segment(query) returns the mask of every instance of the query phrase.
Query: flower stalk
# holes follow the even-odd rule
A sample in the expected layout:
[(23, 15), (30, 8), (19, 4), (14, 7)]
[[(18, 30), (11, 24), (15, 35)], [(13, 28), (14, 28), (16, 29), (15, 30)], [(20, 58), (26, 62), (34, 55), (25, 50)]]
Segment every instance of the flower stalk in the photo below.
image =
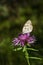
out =
[(29, 52), (28, 54), (27, 49), (25, 45), (23, 48), (23, 52), (25, 53), (25, 57), (27, 61), (28, 65), (30, 65), (29, 58)]

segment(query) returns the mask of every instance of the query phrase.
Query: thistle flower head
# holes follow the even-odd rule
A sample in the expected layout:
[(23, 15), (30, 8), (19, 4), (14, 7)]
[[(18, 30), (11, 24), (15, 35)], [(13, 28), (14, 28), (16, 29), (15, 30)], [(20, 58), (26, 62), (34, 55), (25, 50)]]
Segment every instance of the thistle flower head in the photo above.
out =
[(23, 34), (19, 34), (17, 38), (13, 38), (15, 39), (13, 41), (14, 45), (18, 45), (23, 46), (28, 43), (29, 44), (31, 44), (35, 42), (35, 37), (30, 35), (30, 33), (27, 33)]

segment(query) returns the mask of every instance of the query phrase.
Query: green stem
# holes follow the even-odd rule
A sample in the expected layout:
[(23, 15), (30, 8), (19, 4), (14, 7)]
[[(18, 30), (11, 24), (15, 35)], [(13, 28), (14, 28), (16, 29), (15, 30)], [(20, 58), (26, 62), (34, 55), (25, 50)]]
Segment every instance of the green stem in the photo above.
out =
[(29, 53), (27, 51), (26, 46), (24, 46), (25, 57), (27, 61), (28, 65), (30, 65), (29, 58)]

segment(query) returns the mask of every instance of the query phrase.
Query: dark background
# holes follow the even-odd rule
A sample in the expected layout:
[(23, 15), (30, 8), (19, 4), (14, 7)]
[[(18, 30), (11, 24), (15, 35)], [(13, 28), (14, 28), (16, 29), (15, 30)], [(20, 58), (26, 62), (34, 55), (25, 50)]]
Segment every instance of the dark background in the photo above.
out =
[[(43, 58), (43, 0), (0, 0), (0, 65), (25, 65), (23, 64), (27, 65), (27, 62), (25, 58), (23, 53), (21, 51), (17, 52), (15, 52), (13, 51), (14, 47), (12, 46), (10, 45), (12, 45), (12, 41), (14, 37), (17, 37), (20, 32), (21, 34), (22, 28), (23, 26), (26, 21), (30, 19), (32, 22), (34, 28), (32, 32), (32, 34), (34, 34), (36, 38), (37, 41), (35, 43), (32, 47), (39, 50), (40, 51), (36, 52), (29, 51), (30, 55), (30, 56), (34, 56), (38, 57)], [(30, 64), (33, 65), (43, 65), (43, 60), (36, 60), (30, 59)]]

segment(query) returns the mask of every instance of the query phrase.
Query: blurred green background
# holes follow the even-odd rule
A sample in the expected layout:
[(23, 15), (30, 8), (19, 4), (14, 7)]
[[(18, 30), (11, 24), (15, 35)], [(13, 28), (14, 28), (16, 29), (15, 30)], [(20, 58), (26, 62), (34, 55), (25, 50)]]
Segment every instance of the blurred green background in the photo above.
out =
[[(17, 37), (20, 32), (21, 34), (22, 28), (23, 26), (26, 21), (30, 19), (32, 22), (34, 28), (32, 32), (35, 36), (37, 41), (36, 42), (32, 47), (39, 50), (39, 52), (35, 52), (29, 51), (30, 55), (30, 56), (34, 56), (43, 58), (43, 0), (0, 0), (0, 65), (25, 65), (23, 64), (27, 65), (27, 62), (25, 58), (23, 53), (21, 51), (17, 52), (15, 52), (13, 51), (14, 47), (12, 46), (10, 45), (12, 45), (12, 41), (14, 37)], [(43, 60), (36, 60), (30, 59), (30, 61), (31, 65), (43, 65)]]

